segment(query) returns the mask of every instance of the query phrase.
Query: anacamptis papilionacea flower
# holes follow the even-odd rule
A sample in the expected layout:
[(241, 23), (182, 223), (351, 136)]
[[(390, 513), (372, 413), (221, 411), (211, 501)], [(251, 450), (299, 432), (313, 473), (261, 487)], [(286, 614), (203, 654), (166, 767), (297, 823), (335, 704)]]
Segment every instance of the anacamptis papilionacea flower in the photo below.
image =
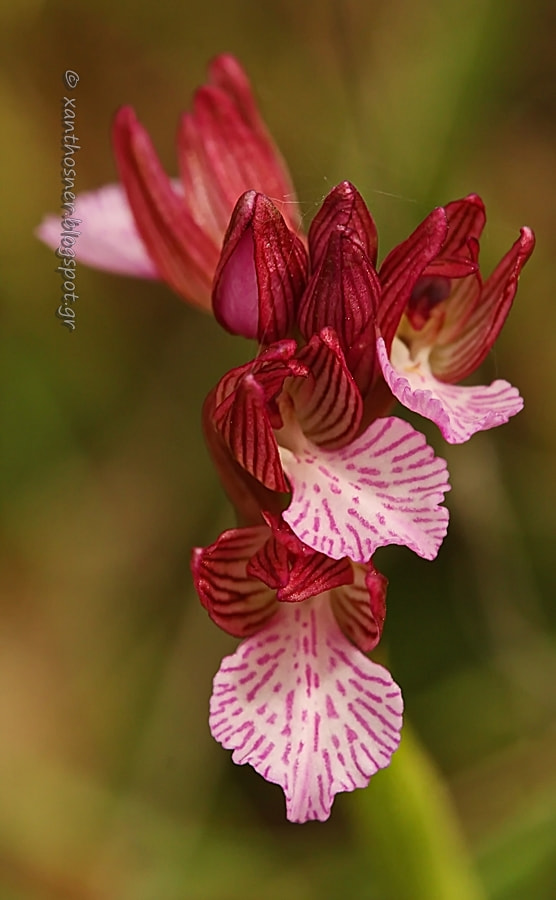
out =
[[(171, 180), (164, 172), (149, 137), (129, 107), (119, 111), (114, 123), (114, 147), (122, 182), (78, 197), (73, 214), (82, 221), (78, 260), (113, 271), (164, 280), (186, 300), (209, 310), (226, 330), (258, 341), (255, 359), (225, 374), (205, 402), (203, 424), (208, 447), (238, 518), (238, 527), (224, 532), (211, 546), (193, 550), (192, 571), (201, 602), (217, 625), (242, 640), (235, 654), (224, 659), (214, 681), (210, 710), (210, 730), (238, 763), (249, 763), (268, 780), (283, 786), (290, 821), (328, 818), (335, 793), (365, 786), (376, 771), (387, 766), (399, 742), (403, 706), (401, 692), (386, 669), (367, 657), (380, 641), (385, 615), (386, 580), (373, 565), (375, 549), (391, 544), (405, 545), (425, 559), (435, 558), (447, 530), (448, 512), (442, 504), (448, 485), (447, 467), (415, 428), (388, 413), (394, 399), (435, 422), (453, 444), (506, 421), (523, 407), (518, 391), (502, 379), (484, 387), (459, 386), (486, 358), (511, 307), (521, 269), (534, 248), (533, 234), (527, 227), (490, 276), (484, 282), (479, 267), (479, 238), (485, 222), (483, 203), (475, 194), (436, 209), (377, 266), (377, 230), (363, 199), (351, 182), (342, 182), (327, 195), (305, 238), (290, 176), (259, 115), (248, 80), (234, 57), (221, 55), (210, 66), (210, 81), (195, 94), (193, 111), (183, 114), (178, 133), (179, 179)], [(60, 224), (47, 216), (38, 235), (55, 248)]]

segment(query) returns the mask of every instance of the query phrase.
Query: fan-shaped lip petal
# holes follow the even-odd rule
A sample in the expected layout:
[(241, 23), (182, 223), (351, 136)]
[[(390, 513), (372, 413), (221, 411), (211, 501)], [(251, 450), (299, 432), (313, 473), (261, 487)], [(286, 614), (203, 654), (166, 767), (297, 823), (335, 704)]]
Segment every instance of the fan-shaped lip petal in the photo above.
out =
[(448, 442), (458, 444), (466, 441), (476, 432), (489, 429), (505, 423), (523, 408), (523, 401), (517, 389), (504, 380), (497, 380), (488, 386), (471, 387), (448, 384), (437, 380), (424, 362), (412, 360), (405, 344), (396, 338), (392, 346), (392, 362), (388, 357), (384, 343), (380, 338), (377, 343), (377, 350), (385, 379), (395, 397), (406, 407), (435, 422)]
[(403, 706), (401, 692), (387, 671), (358, 651), (342, 633), (333, 615), (328, 594), (297, 604), (281, 604), (276, 614), (258, 633), (241, 644), (236, 653), (224, 659), (214, 680), (210, 708), (210, 727), (214, 738), (233, 753), (233, 761), (238, 764), (249, 764), (268, 781), (281, 785), (286, 798), (287, 818), (293, 822), (328, 819), (335, 794), (366, 786), (373, 775), (388, 764), (399, 743)]
[(307, 441), (294, 452), (281, 447), (282, 462), (290, 483), (292, 499), (283, 516), (296, 535), (309, 546), (335, 559), (346, 556), (355, 562), (367, 563), (378, 547), (394, 544), (405, 545), (424, 558), (434, 559), (447, 531), (448, 510), (440, 505), (449, 486), (445, 461), (434, 456), (423, 435), (401, 420), (391, 417), (374, 421), (356, 440), (338, 450), (323, 450)]
[[(102, 270), (124, 275), (153, 279), (161, 277), (137, 230), (125, 191), (120, 184), (108, 184), (98, 189), (77, 194), (72, 203), (71, 219), (77, 220), (79, 234), (74, 247), (77, 262)], [(63, 216), (47, 215), (36, 230), (37, 237), (54, 250), (58, 248), (63, 234)], [(175, 181), (172, 185), (178, 194), (179, 187)]]

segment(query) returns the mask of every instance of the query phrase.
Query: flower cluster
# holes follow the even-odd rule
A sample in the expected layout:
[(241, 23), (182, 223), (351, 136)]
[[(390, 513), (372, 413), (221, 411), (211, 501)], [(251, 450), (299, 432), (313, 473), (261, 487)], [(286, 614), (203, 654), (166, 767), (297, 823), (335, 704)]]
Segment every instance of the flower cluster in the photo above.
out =
[[(459, 385), (487, 357), (510, 309), (521, 269), (535, 246), (532, 232), (526, 228), (490, 276), (483, 281), (479, 264), (479, 240), (485, 221), (484, 205), (475, 194), (436, 209), (377, 267), (377, 230), (363, 199), (351, 182), (342, 182), (328, 194), (304, 237), (291, 178), (259, 115), (246, 76), (235, 59), (222, 55), (210, 66), (210, 82), (196, 92), (192, 111), (183, 115), (178, 132), (179, 181), (166, 177), (148, 135), (129, 108), (120, 109), (114, 124), (114, 145), (122, 182), (76, 198), (76, 213), (83, 222), (79, 260), (110, 270), (163, 279), (185, 299), (209, 310), (227, 331), (258, 341), (254, 359), (224, 375), (205, 401), (203, 423), (207, 444), (241, 525), (222, 534), (210, 547), (194, 549), (191, 569), (200, 600), (217, 626), (243, 640), (234, 654), (224, 659), (214, 681), (210, 710), (210, 730), (238, 763), (247, 763), (284, 790), (289, 820), (327, 819), (335, 794), (365, 786), (376, 771), (387, 766), (399, 742), (403, 704), (400, 690), (386, 669), (366, 656), (380, 641), (385, 617), (386, 580), (372, 564), (377, 547), (402, 544), (429, 561), (436, 556), (447, 530), (448, 511), (442, 504), (449, 486), (447, 468), (417, 429), (389, 413), (394, 399), (437, 424), (447, 442), (462, 443), (476, 432), (505, 422), (523, 407), (519, 392), (503, 379), (481, 388)], [(43, 240), (55, 246), (56, 222), (48, 216), (38, 231)]]

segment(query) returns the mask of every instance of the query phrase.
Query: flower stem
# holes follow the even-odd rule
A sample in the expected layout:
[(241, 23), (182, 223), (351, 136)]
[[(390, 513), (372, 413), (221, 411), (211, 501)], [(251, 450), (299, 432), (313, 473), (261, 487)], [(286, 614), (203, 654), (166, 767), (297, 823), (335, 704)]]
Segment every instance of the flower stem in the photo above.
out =
[(381, 900), (484, 900), (485, 894), (475, 873), (448, 791), (432, 761), (416, 737), (406, 724), (400, 746), (387, 772), (377, 774), (366, 791), (356, 791), (350, 800), (352, 812), (371, 867)]

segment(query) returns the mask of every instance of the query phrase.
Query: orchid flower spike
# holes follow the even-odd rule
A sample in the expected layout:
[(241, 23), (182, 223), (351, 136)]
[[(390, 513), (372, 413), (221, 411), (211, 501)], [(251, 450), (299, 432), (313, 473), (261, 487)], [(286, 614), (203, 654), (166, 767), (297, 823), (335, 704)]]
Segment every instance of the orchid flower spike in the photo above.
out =
[(210, 728), (215, 739), (232, 752), (237, 764), (249, 764), (268, 781), (279, 784), (284, 790), (289, 821), (327, 820), (336, 793), (366, 786), (376, 771), (388, 765), (400, 739), (403, 703), (400, 690), (386, 669), (365, 656), (380, 640), (385, 614), (386, 579), (369, 563), (360, 566), (345, 559), (334, 561), (302, 544), (278, 516), (266, 516), (266, 524), (224, 532), (212, 546), (192, 551), (193, 578), (202, 603), (218, 626), (244, 639), (234, 654), (224, 659), (214, 680), (210, 709)]
[[(181, 117), (177, 140), (179, 179), (166, 175), (148, 134), (128, 106), (114, 117), (113, 142), (121, 183), (64, 200), (65, 211), (82, 221), (76, 260), (111, 271), (163, 280), (185, 300), (213, 313), (222, 328), (258, 342), (256, 358), (224, 375), (204, 402), (203, 423), (207, 445), (238, 516), (238, 527), (224, 532), (211, 546), (192, 551), (192, 574), (201, 602), (216, 625), (243, 640), (235, 653), (224, 659), (214, 681), (210, 710), (210, 730), (238, 763), (249, 763), (268, 780), (283, 787), (289, 821), (326, 820), (336, 793), (365, 786), (376, 772), (387, 765), (399, 742), (403, 704), (400, 690), (386, 670), (366, 656), (380, 641), (385, 615), (386, 580), (372, 565), (376, 549), (397, 543), (430, 560), (435, 558), (448, 529), (448, 511), (442, 502), (449, 488), (447, 465), (410, 424), (387, 414), (394, 399), (435, 422), (450, 443), (462, 443), (476, 432), (505, 422), (523, 407), (518, 390), (500, 378), (485, 388), (458, 385), (482, 363), (495, 341), (513, 302), (520, 274), (534, 247), (534, 234), (526, 227), (486, 281), (479, 269), (479, 240), (486, 220), (482, 201), (475, 194), (436, 209), (377, 267), (378, 231), (361, 195), (348, 180), (330, 190), (304, 238), (291, 177), (260, 116), (246, 74), (233, 56), (221, 55), (210, 66), (208, 83), (196, 91), (192, 110)], [(60, 220), (48, 215), (37, 230), (40, 238), (53, 248), (58, 247)]]

